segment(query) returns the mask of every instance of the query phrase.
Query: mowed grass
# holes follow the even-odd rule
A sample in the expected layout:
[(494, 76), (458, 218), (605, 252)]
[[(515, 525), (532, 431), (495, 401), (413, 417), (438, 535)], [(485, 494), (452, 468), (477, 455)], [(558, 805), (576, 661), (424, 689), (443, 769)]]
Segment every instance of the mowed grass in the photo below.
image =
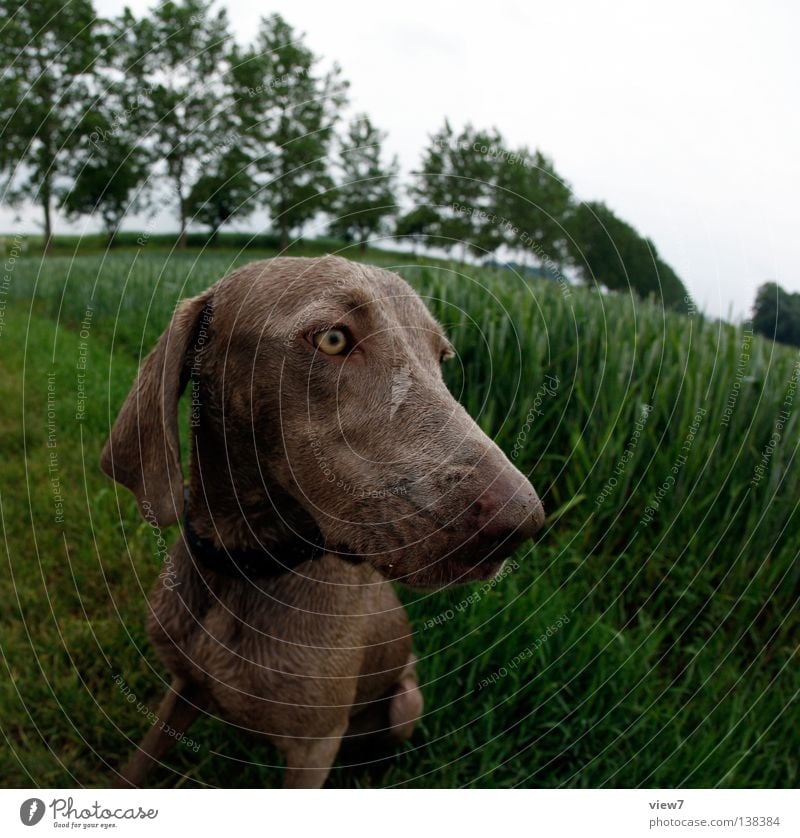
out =
[[(329, 783), (344, 786), (797, 786), (800, 739), (797, 722), (798, 668), (798, 355), (727, 325), (664, 313), (656, 306), (490, 270), (398, 266), (445, 325), (460, 355), (446, 369), (452, 391), (532, 479), (544, 498), (550, 520), (533, 550), (521, 552), (494, 586), (460, 588), (435, 595), (402, 591), (414, 624), (427, 713), (411, 743), (378, 771), (337, 766)], [(141, 709), (155, 712), (167, 677), (144, 636), (147, 593), (160, 569), (157, 548), (131, 497), (115, 488), (98, 469), (99, 450), (139, 363), (168, 321), (176, 300), (201, 290), (253, 254), (135, 253), (18, 260), (10, 274), (0, 345), (0, 493), (3, 539), (0, 715), (3, 785), (105, 785), (149, 725)], [(280, 782), (277, 753), (219, 721), (203, 720), (190, 730), (199, 750), (179, 744), (151, 779), (155, 785), (271, 786)], [(131, 701), (114, 680), (120, 674), (136, 700)], [(86, 415), (76, 419), (79, 395)]]

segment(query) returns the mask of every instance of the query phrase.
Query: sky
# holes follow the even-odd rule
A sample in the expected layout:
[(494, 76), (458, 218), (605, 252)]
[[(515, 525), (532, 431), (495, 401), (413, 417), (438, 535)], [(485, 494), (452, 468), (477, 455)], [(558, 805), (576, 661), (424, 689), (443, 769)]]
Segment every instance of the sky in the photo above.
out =
[[(800, 292), (800, 214), (796, 200), (800, 190), (800, 110), (798, 106), (800, 5), (789, 2), (619, 2), (545, 2), (413, 0), (389, 4), (315, 0), (226, 0), (235, 36), (246, 43), (262, 17), (276, 11), (305, 34), (308, 45), (328, 62), (337, 60), (350, 84), (351, 112), (364, 111), (388, 134), (387, 150), (397, 154), (405, 174), (416, 166), (429, 136), (448, 118), (457, 129), (468, 121), (479, 127), (497, 126), (512, 146), (526, 144), (548, 154), (579, 200), (602, 200), (656, 244), (662, 256), (676, 269), (701, 309), (714, 316), (746, 318), (759, 285), (768, 279)], [(125, 4), (116, 0), (94, 0), (100, 15), (117, 14)], [(127, 5), (140, 14), (152, 4), (144, 0), (129, 0)], [(38, 215), (25, 211), (22, 223), (33, 232)], [(0, 229), (9, 229), (11, 213), (1, 210)], [(61, 219), (55, 231), (70, 229)]]

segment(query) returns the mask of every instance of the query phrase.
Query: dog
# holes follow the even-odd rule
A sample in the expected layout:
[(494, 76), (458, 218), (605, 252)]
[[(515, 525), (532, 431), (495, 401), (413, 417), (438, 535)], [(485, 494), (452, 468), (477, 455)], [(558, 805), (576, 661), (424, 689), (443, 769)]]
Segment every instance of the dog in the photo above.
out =
[[(545, 517), (542, 504), (532, 486), (446, 389), (440, 366), (454, 351), (440, 326), (411, 287), (393, 272), (329, 256), (321, 258), (279, 258), (254, 262), (226, 276), (202, 294), (178, 303), (170, 324), (144, 362), (112, 428), (100, 461), (104, 472), (135, 494), (141, 515), (156, 528), (183, 523), (150, 599), (148, 636), (173, 680), (154, 725), (117, 778), (117, 785), (137, 787), (200, 713), (211, 713), (274, 744), (285, 756), (284, 787), (323, 787), (342, 742), (395, 745), (409, 739), (424, 707), (411, 646), (412, 630), (391, 581), (428, 589), (494, 577), (507, 557), (541, 528)], [(177, 403), (187, 387), (191, 389), (189, 480), (185, 490), (180, 458)]]

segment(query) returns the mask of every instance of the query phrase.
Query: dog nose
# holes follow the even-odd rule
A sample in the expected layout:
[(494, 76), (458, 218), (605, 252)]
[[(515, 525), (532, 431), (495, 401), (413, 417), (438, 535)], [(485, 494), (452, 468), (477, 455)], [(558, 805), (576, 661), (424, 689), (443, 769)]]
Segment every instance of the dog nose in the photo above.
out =
[(501, 540), (512, 538), (521, 542), (533, 537), (544, 524), (545, 516), (543, 505), (532, 485), (521, 473), (515, 474), (504, 473), (496, 478), (486, 490), (478, 497), (473, 506), (480, 535), (491, 540)]

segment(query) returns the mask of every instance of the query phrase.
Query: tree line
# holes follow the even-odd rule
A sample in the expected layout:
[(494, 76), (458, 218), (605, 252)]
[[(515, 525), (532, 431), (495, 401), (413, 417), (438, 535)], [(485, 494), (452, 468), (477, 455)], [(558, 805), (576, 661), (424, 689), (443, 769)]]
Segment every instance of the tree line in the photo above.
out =
[(147, 210), (168, 195), (179, 227), (179, 244), (185, 245), (189, 223), (205, 225), (212, 240), (226, 223), (265, 209), (283, 247), (313, 219), (326, 214), (332, 234), (363, 247), (375, 236), (389, 233), (429, 248), (490, 260), (498, 250), (528, 265), (571, 266), (583, 280), (612, 289), (659, 297), (667, 306), (685, 310), (689, 301), (685, 287), (651, 242), (600, 202), (578, 202), (547, 156), (526, 146), (511, 148), (499, 131), (466, 126), (456, 132), (448, 122), (430, 137), (419, 167), (405, 187), (400, 186), (398, 161), (384, 154), (385, 134), (363, 113), (346, 120), (348, 85), (336, 63), (326, 69), (298, 32), (277, 13), (263, 19), (250, 44), (235, 42), (226, 11), (208, 0), (168, 0), (139, 18), (128, 9), (115, 19), (97, 18), (91, 0), (0, 0), (0, 44), (6, 59), (0, 91), (0, 173), (6, 202), (34, 201), (42, 210), (45, 252), (51, 244), (55, 208), (71, 219), (91, 214), (100, 219), (111, 243), (127, 213)]
[(755, 331), (773, 340), (789, 345), (800, 347), (800, 293), (790, 293), (774, 282), (767, 282), (760, 286), (757, 292), (752, 313), (752, 324)]

